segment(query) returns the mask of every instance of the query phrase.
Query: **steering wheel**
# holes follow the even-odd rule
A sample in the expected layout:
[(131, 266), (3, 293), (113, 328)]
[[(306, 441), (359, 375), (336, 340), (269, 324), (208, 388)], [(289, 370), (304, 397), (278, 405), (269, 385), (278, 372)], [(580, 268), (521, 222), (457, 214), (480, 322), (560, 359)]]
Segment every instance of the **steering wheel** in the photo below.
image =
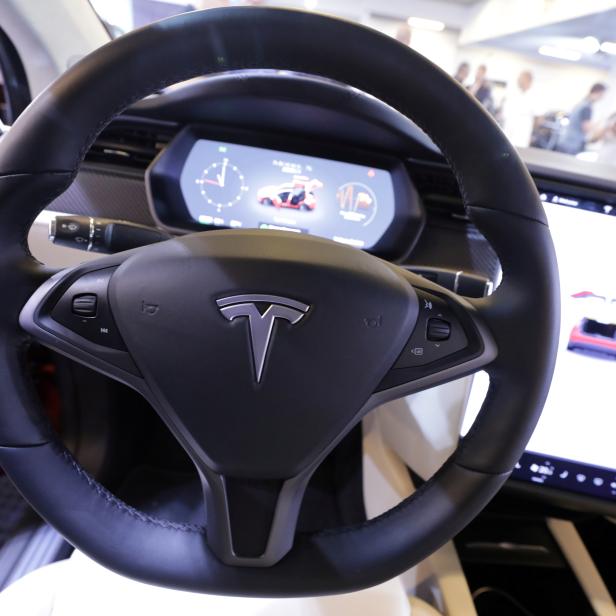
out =
[[(164, 20), (117, 39), (81, 60), (44, 91), (17, 120), (0, 147), (0, 269), (4, 292), (0, 308), (0, 463), (32, 506), (79, 549), (110, 569), (145, 582), (194, 591), (255, 596), (295, 596), (345, 592), (379, 583), (413, 566), (462, 529), (498, 491), (521, 455), (540, 414), (553, 372), (559, 328), (559, 287), (553, 245), (536, 189), (525, 167), (496, 124), (468, 93), (428, 60), (390, 38), (351, 23), (311, 13), (254, 7), (206, 10)], [(281, 232), (230, 230), (197, 233), (107, 257), (53, 274), (29, 255), (26, 238), (34, 217), (72, 183), (86, 151), (104, 126), (131, 103), (168, 85), (200, 75), (249, 68), (291, 70), (328, 77), (374, 95), (413, 120), (438, 144), (455, 172), (469, 216), (492, 245), (502, 263), (503, 281), (489, 298), (469, 300), (371, 255), (327, 240)], [(43, 417), (25, 366), (25, 351), (33, 339), (134, 388), (148, 400), (192, 459), (202, 480), (207, 518), (205, 527), (156, 519), (125, 504), (89, 476), (63, 447)], [(475, 424), (442, 468), (412, 496), (387, 513), (362, 524), (304, 534), (294, 532), (306, 484), (324, 457), (375, 405), (484, 369), (490, 374), (490, 389)], [(450, 328), (447, 345), (428, 340), (435, 321)]]

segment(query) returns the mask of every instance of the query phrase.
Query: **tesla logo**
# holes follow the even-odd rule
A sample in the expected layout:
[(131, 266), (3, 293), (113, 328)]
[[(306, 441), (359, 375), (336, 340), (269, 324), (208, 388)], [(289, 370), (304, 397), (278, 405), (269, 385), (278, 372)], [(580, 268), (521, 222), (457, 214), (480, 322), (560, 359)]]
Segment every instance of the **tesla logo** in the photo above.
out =
[[(230, 321), (243, 316), (248, 319), (254, 367), (257, 383), (261, 382), (263, 370), (276, 318), (282, 319), (293, 325), (298, 323), (305, 315), (310, 306), (288, 298), (278, 296), (254, 294), (256, 295), (236, 295), (215, 300), (223, 316)], [(259, 306), (263, 306), (264, 310), (259, 310)]]

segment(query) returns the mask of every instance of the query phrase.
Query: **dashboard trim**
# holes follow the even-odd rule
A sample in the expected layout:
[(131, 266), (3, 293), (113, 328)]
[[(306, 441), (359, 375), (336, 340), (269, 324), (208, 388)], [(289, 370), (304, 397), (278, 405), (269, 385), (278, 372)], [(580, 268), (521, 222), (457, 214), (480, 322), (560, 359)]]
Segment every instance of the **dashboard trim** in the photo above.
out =
[(616, 502), (598, 497), (544, 485), (539, 486), (526, 481), (510, 477), (503, 486), (503, 491), (535, 501), (571, 511), (604, 515), (610, 517), (616, 517)]

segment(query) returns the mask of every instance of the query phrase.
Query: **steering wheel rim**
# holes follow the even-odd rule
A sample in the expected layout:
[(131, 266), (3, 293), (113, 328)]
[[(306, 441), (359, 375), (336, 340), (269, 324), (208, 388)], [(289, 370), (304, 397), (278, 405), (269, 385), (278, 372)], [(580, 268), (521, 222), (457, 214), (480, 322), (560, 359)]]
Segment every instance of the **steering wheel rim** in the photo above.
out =
[[(252, 7), (208, 10), (167, 19), (122, 37), (84, 58), (41, 94), (16, 122), (0, 148), (0, 241), (3, 254), (2, 279), (10, 295), (0, 308), (0, 374), (0, 463), (32, 505), (77, 547), (111, 569), (143, 581), (195, 591), (258, 596), (289, 596), (344, 592), (374, 584), (401, 573), (436, 549), (470, 521), (498, 490), (521, 455), (543, 407), (554, 366), (559, 327), (558, 279), (552, 242), (535, 186), (516, 152), (493, 121), (466, 92), (427, 59), (384, 35), (340, 20), (304, 12)], [(225, 566), (210, 550), (202, 528), (156, 520), (125, 505), (87, 475), (55, 439), (38, 410), (33, 391), (25, 376), (24, 347), (31, 339), (17, 326), (22, 307), (48, 273), (28, 253), (26, 235), (34, 217), (70, 185), (88, 148), (105, 125), (131, 103), (167, 85), (199, 75), (248, 68), (264, 68), (305, 72), (340, 81), (376, 96), (416, 122), (439, 145), (456, 174), (468, 214), (491, 243), (503, 266), (503, 282), (490, 298), (464, 303), (486, 325), (498, 351), (485, 367), (491, 378), (490, 390), (476, 422), (450, 459), (417, 493), (392, 510), (364, 524), (295, 537), (289, 552), (266, 567)], [(312, 45), (313, 32), (319, 32), (319, 46)], [(424, 288), (438, 292), (439, 288), (426, 282)]]

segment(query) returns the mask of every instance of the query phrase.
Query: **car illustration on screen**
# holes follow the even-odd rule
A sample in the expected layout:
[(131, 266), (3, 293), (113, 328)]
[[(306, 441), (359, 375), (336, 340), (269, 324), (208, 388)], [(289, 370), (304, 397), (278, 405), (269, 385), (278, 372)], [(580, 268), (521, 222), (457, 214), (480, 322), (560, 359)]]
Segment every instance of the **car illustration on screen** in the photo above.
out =
[(588, 352), (616, 358), (616, 300), (588, 291), (584, 291), (572, 295), (574, 299), (586, 300), (586, 315), (572, 328), (568, 342), (567, 349), (573, 351)]
[(257, 199), (260, 204), (273, 206), (279, 208), (288, 208), (308, 211), (312, 211), (316, 208), (317, 200), (314, 191), (323, 187), (323, 183), (316, 179), (312, 179), (302, 176), (296, 176), (292, 182), (288, 182), (277, 185), (268, 185), (261, 188), (257, 194)]

